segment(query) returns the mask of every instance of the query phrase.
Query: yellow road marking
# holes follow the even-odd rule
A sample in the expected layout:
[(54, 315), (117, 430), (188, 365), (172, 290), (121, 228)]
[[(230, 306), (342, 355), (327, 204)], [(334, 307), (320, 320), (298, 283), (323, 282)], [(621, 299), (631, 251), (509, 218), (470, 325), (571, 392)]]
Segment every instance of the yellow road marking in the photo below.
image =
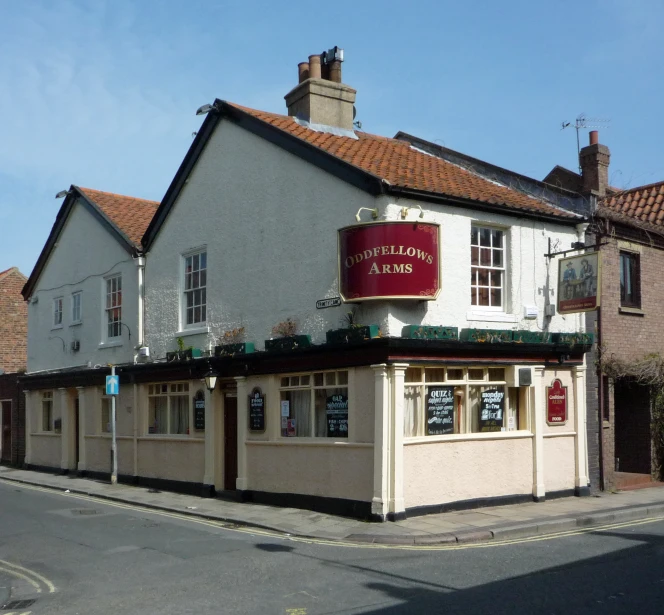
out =
[[(473, 543), (430, 545), (397, 545), (366, 543), (340, 542), (329, 539), (324, 539), (287, 536), (280, 532), (251, 527), (227, 527), (234, 522), (215, 521), (178, 513), (153, 509), (136, 504), (119, 503), (99, 497), (72, 493), (65, 493), (58, 487), (47, 488), (23, 483), (17, 483), (23, 488), (50, 493), (56, 493), (65, 497), (92, 502), (111, 507), (135, 511), (153, 515), (182, 520), (192, 523), (239, 533), (287, 540), (293, 542), (345, 548), (421, 551), (449, 551), (486, 548), (543, 541), (595, 532), (602, 532), (622, 528), (652, 523), (664, 520), (664, 515), (637, 520), (581, 528), (528, 537)], [(16, 486), (17, 482), (0, 478), (0, 482), (12, 483)]]
[(24, 580), (31, 584), (35, 589), (37, 593), (41, 593), (41, 588), (39, 584), (35, 581), (26, 575), (14, 570), (0, 566), (0, 570), (8, 574)]
[(42, 582), (48, 589), (50, 594), (55, 592), (55, 587), (53, 583), (48, 579), (40, 574), (32, 570), (10, 562), (2, 560), (0, 560), (0, 563), (22, 572), (35, 578)]

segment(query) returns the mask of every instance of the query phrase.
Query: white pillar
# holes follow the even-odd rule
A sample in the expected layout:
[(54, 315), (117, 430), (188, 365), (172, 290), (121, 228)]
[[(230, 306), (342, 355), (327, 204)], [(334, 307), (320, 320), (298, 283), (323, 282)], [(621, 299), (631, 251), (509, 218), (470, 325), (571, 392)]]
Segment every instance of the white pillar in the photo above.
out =
[[(249, 417), (248, 412), (248, 385), (246, 377), (235, 377), (237, 385), (237, 456), (238, 476), (236, 480), (236, 489), (239, 491), (244, 491), (248, 489), (247, 450), (246, 443)], [(266, 416), (266, 421), (268, 420), (268, 416)]]
[(374, 442), (374, 492), (372, 500), (372, 514), (384, 521), (388, 512), (389, 462), (389, 383), (387, 369), (385, 364), (371, 365), (374, 370), (375, 378), (375, 400), (374, 407), (375, 419)]
[(78, 419), (78, 424), (79, 428), (78, 433), (78, 440), (79, 456), (77, 468), (79, 472), (86, 470), (86, 442), (85, 438), (86, 428), (86, 422), (85, 387), (76, 387), (78, 399), (78, 410), (79, 414)]
[(533, 442), (533, 498), (537, 501), (544, 501), (546, 492), (545, 490), (544, 471), (544, 442), (543, 438), (545, 409), (545, 396), (544, 367), (539, 366), (534, 368), (534, 381), (533, 394), (534, 398), (531, 410), (531, 427), (534, 435)]
[(33, 415), (37, 410), (37, 393), (35, 392), (26, 390), (24, 391), (25, 399), (25, 455), (24, 462), (27, 466), (31, 463), (31, 435), (33, 431)]
[(576, 430), (575, 443), (575, 495), (579, 496), (584, 495), (589, 495), (590, 491), (588, 485), (587, 462), (587, 451), (586, 410), (586, 369), (585, 364), (582, 366), (574, 367), (572, 371), (573, 381), (573, 398), (575, 403), (574, 412), (575, 432)]
[(404, 406), (404, 386), (405, 374), (408, 364), (400, 363), (390, 366), (391, 393), (390, 414), (390, 457), (389, 461), (390, 473), (390, 487), (389, 512), (392, 520), (405, 519), (404, 484), (404, 456), (403, 452)]
[(217, 397), (214, 393), (205, 388), (204, 394), (205, 404), (205, 429), (204, 436), (205, 442), (204, 455), (205, 461), (203, 483), (206, 487), (212, 487), (215, 485), (216, 471), (217, 447), (218, 437), (215, 418), (216, 414), (215, 404)]

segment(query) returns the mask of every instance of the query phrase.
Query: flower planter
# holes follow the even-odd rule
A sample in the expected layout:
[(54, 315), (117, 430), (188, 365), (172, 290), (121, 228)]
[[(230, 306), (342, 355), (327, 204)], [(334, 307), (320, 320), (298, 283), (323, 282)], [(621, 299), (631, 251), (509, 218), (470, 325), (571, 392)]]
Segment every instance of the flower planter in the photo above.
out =
[(537, 343), (539, 344), (552, 342), (552, 333), (548, 332), (534, 331), (513, 331), (513, 341), (517, 343)]
[(508, 343), (513, 341), (513, 331), (509, 330), (474, 329), (462, 329), (461, 334), (461, 340), (463, 341), (477, 343), (488, 343), (492, 344), (497, 343)]
[(268, 340), (265, 340), (265, 351), (287, 351), (302, 348), (307, 348), (311, 346), (311, 337), (308, 335), (296, 335), (292, 336), (281, 337)]
[(441, 340), (453, 340), (455, 341), (459, 339), (458, 327), (433, 326), (411, 325), (405, 325), (402, 331), (402, 337), (412, 339)]
[(554, 342), (558, 344), (571, 346), (580, 345), (592, 345), (594, 338), (594, 333), (557, 333), (553, 334)]
[(253, 353), (255, 350), (253, 343), (233, 343), (231, 344), (226, 344), (215, 346), (214, 353), (216, 357), (232, 356), (238, 354), (244, 354)]
[(328, 344), (340, 344), (358, 342), (364, 341), (370, 339), (376, 338), (380, 336), (380, 330), (378, 325), (370, 325), (366, 326), (357, 326), (349, 328), (326, 331), (326, 340)]
[(201, 349), (195, 348), (189, 348), (185, 349), (166, 353), (167, 362), (180, 361), (184, 361), (189, 360), (193, 358), (199, 358), (203, 355)]

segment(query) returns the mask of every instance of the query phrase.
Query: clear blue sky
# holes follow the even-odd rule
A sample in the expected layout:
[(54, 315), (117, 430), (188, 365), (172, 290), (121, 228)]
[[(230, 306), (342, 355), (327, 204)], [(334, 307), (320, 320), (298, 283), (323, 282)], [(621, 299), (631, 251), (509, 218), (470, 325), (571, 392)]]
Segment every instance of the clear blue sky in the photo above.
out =
[[(581, 113), (610, 120), (609, 127), (600, 130), (600, 141), (611, 148), (610, 183), (623, 188), (664, 180), (663, 132), (664, 70), (661, 41), (664, 7), (662, 0), (453, 1), (353, 0), (317, 1), (209, 0), (0, 0), (0, 271), (13, 265), (30, 274), (61, 204), (53, 195), (72, 184), (160, 201), (201, 122), (194, 110), (216, 97), (272, 112), (286, 112), (283, 97), (297, 82), (297, 63), (336, 44), (345, 49), (343, 81), (357, 89), (358, 118), (366, 131), (391, 137), (400, 129), (541, 180), (555, 164), (577, 169), (575, 130), (560, 130), (562, 120), (573, 121)], [(587, 129), (580, 136), (586, 145)]]

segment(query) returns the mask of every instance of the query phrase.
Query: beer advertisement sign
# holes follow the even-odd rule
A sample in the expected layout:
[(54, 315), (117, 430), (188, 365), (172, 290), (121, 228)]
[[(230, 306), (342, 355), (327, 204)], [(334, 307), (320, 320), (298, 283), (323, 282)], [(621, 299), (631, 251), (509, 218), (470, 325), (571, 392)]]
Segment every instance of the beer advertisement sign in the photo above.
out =
[(593, 252), (568, 258), (559, 259), (558, 283), (557, 287), (558, 313), (563, 314), (596, 310), (600, 304), (601, 259), (599, 252)]

